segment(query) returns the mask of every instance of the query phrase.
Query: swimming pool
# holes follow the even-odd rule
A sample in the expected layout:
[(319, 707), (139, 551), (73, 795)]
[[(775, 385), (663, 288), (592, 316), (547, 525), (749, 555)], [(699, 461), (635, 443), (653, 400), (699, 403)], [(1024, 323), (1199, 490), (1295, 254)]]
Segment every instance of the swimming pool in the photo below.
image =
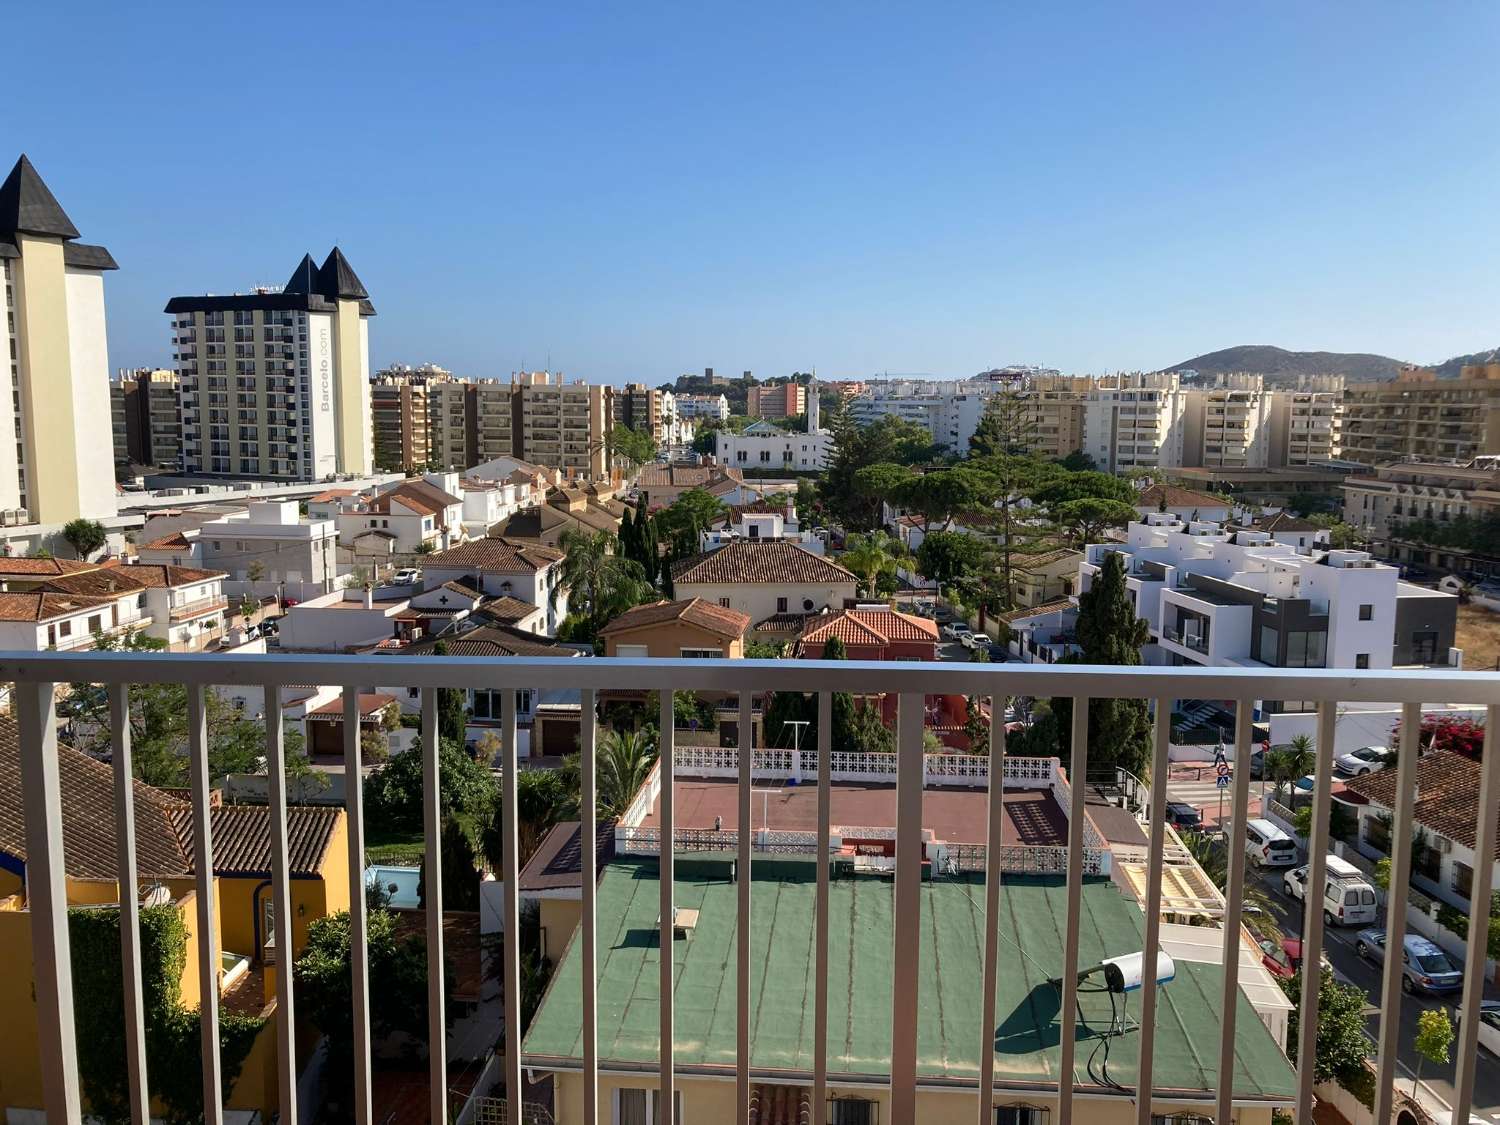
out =
[(420, 879), (419, 868), (382, 865), (373, 865), (366, 868), (365, 877), (366, 887), (382, 886), (388, 895), (388, 905), (395, 908), (415, 909), (419, 907), (418, 886)]

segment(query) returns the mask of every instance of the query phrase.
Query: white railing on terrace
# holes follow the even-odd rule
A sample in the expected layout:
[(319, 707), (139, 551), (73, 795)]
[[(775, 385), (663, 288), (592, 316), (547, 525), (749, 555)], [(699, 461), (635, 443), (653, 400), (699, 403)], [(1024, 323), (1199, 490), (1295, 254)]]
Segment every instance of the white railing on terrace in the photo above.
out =
[[(989, 756), (981, 753), (934, 753), (923, 755), (923, 779), (927, 786), (983, 787), (989, 783)], [(829, 755), (832, 782), (896, 783), (899, 755), (892, 752), (862, 752), (835, 751)], [(815, 748), (791, 750), (770, 748), (753, 750), (752, 780), (766, 779), (797, 782), (816, 777), (818, 756)], [(674, 777), (734, 777), (739, 773), (739, 750), (733, 747), (678, 746), (674, 762)], [(1059, 771), (1056, 758), (1005, 758), (1003, 779), (1009, 789), (1052, 789)]]
[[(923, 697), (932, 694), (1073, 697), (1069, 777), (1087, 778), (1090, 698), (1144, 698), (1155, 705), (1151, 777), (1167, 777), (1171, 712), (1178, 698), (1237, 700), (1235, 759), (1248, 759), (1255, 699), (1312, 699), (1319, 704), (1309, 883), (1322, 885), (1328, 848), (1335, 725), (1340, 702), (1396, 702), (1403, 705), (1387, 926), (1405, 926), (1421, 705), (1465, 703), (1488, 707), (1486, 743), (1478, 783), (1471, 902), (1490, 900), (1500, 806), (1500, 676), (1493, 673), (783, 661), (327, 656), (100, 653), (0, 654), (0, 683), (14, 682), (23, 792), (38, 1055), (46, 1121), (81, 1125), (82, 1113), (68, 929), (55, 692), (67, 682), (103, 683), (110, 689), (119, 884), (137, 886), (128, 704), (131, 683), (180, 683), (188, 687), (191, 773), (199, 919), (194, 931), (201, 975), (205, 1121), (222, 1124), (210, 822), (205, 691), (218, 685), (264, 688), (276, 947), (291, 949), (290, 871), (280, 687), (304, 682), (345, 688), (345, 767), (350, 777), (360, 770), (358, 687), (395, 682), (421, 691), (424, 833), (430, 904), (441, 895), (437, 701), (440, 688), (502, 690), (504, 907), (506, 932), (518, 933), (515, 691), (540, 686), (581, 692), (580, 777), (584, 807), (596, 803), (596, 693), (604, 688), (659, 692), (663, 707), (659, 729), (671, 732), (674, 690), (737, 693), (740, 745), (751, 743), (752, 697), (770, 690), (816, 694), (819, 763), (831, 763), (832, 692), (889, 693), (898, 697), (893, 878), (889, 1108), (890, 1125), (915, 1125), (918, 1090), (917, 1022), (922, 966), (930, 961), (922, 926)], [(362, 864), (365, 829), (360, 785), (346, 787), (351, 913), (355, 1121), (372, 1122), (370, 1004)], [(591, 1125), (611, 1117), (600, 1101), (597, 1031), (597, 897), (594, 879), (585, 879), (577, 944), (582, 1005), (581, 1120)], [(815, 879), (811, 1081), (814, 1125), (826, 1125), (828, 1100), (830, 864), (818, 864)], [(1065, 870), (1066, 906), (1062, 964), (1078, 967), (1089, 830), (1085, 788), (1058, 780), (1053, 789), (1069, 810), (1067, 846), (1048, 858), (1030, 849), (1015, 862), (1044, 862)], [(144, 1019), (136, 896), (126, 895), (120, 911), (131, 1121), (148, 1121)], [(973, 966), (982, 1007), (973, 1030), (980, 1067), (977, 1082), (950, 1084), (948, 1098), (970, 1092), (975, 1121), (988, 1121), (995, 1087), (994, 1037), (1000, 926), (985, 926), (982, 965)], [(430, 1120), (448, 1121), (441, 910), (428, 909)], [(1390, 1121), (1402, 1003), (1401, 962), (1384, 963), (1374, 1119)], [(504, 948), (504, 1092), (515, 1118), (523, 1120), (519, 941)], [(281, 1123), (298, 1121), (293, 973), (277, 974), (276, 1063)], [(660, 850), (660, 1042), (674, 1043), (674, 849)], [(748, 943), (736, 943), (736, 1121), (747, 1119), (752, 1082), (772, 1077), (750, 1066), (751, 961)], [(1166, 786), (1151, 789), (1144, 961), (1154, 965), (1160, 946)], [(1310, 973), (1301, 988), (1294, 1116), (1299, 1123), (1311, 1122), (1319, 979)], [(999, 917), (1005, 864), (1003, 786), (991, 786), (983, 862), (985, 914)], [(1235, 1060), (1239, 926), (1226, 926), (1218, 1073), (1232, 1073)], [(1058, 1025), (1057, 1121), (1075, 1120), (1079, 1026), (1067, 1018)], [(1134, 1006), (1140, 1052), (1134, 1089), (1152, 1090), (1158, 988), (1149, 973)], [(1452, 1119), (1467, 1121), (1474, 1089), (1478, 1020), (1465, 1020), (1458, 1031)], [(1466, 954), (1463, 1010), (1476, 1011), (1484, 993), (1485, 940), (1477, 924)], [(1246, 884), (1244, 851), (1230, 847), (1225, 915), (1241, 918)], [(1325, 944), (1321, 908), (1314, 902), (1302, 928), (1304, 961), (1317, 964)], [(1235, 771), (1229, 836), (1242, 837), (1249, 801), (1249, 771)], [(1128, 1101), (1138, 1125), (1150, 1125), (1153, 1099), (1090, 1086), (1084, 1093)], [(817, 836), (830, 835), (831, 770), (819, 765)], [(675, 838), (674, 784), (658, 783), (660, 833)], [(669, 1105), (678, 1079), (672, 1051), (657, 1059), (657, 1091)], [(738, 762), (739, 823), (751, 823), (751, 760)], [(1062, 973), (1059, 1013), (1078, 1011), (1077, 973)], [(1233, 1082), (1211, 1092), (1217, 1121), (1232, 1120)], [(737, 932), (749, 931), (752, 879), (739, 885)], [(668, 733), (660, 746), (662, 780), (675, 777), (675, 745)], [(754, 851), (749, 833), (736, 839), (739, 870), (753, 871)], [(1004, 763), (1004, 724), (993, 724), (988, 757)], [(580, 854), (596, 851), (594, 817), (581, 824)], [(979, 865), (978, 851), (954, 852), (954, 865)]]

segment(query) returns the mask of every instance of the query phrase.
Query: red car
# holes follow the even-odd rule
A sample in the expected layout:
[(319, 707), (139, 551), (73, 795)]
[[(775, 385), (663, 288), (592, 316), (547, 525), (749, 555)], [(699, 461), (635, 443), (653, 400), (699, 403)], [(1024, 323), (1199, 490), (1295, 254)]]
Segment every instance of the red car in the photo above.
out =
[[(1300, 967), (1302, 956), (1302, 941), (1297, 938), (1284, 938), (1279, 945), (1269, 939), (1262, 939), (1259, 944), (1262, 952), (1262, 963), (1273, 975), (1282, 978), (1292, 978)], [(1325, 955), (1321, 960), (1326, 967), (1330, 964)]]

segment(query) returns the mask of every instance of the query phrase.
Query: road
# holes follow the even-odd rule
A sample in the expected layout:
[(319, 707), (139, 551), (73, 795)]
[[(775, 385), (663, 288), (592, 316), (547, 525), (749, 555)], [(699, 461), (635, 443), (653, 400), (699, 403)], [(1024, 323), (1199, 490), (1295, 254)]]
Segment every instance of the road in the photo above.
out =
[[(1379, 1033), (1382, 966), (1361, 959), (1354, 950), (1358, 928), (1326, 927), (1325, 951), (1337, 977), (1360, 988), (1367, 997), (1368, 1030), (1373, 1040)], [(1414, 1049), (1418, 1013), (1426, 1007), (1445, 1006), (1455, 1018), (1458, 996), (1442, 997), (1413, 995), (1402, 997), (1398, 1062), (1403, 1070), (1397, 1084), (1409, 1088), (1419, 1060)], [(1500, 1125), (1500, 1060), (1481, 1050), (1478, 1057), (1473, 1113)], [(1279, 925), (1287, 937), (1299, 937), (1303, 927), (1302, 904), (1282, 894), (1283, 876), (1281, 871), (1258, 873), (1252, 867), (1246, 871), (1262, 882)], [(1212, 782), (1185, 775), (1168, 781), (1168, 800), (1180, 800), (1204, 809), (1206, 822), (1217, 818), (1217, 795)], [(1439, 1097), (1451, 1104), (1455, 1064), (1439, 1068), (1425, 1062), (1422, 1066), (1422, 1081)], [(1259, 798), (1259, 782), (1251, 782), (1252, 815)], [(1486, 996), (1500, 999), (1500, 990), (1491, 985)], [(1227, 819), (1229, 800), (1224, 801)]]
[[(1354, 949), (1358, 928), (1329, 927), (1325, 929), (1325, 951), (1337, 977), (1362, 989), (1369, 1001), (1367, 1008), (1368, 1026), (1372, 1039), (1379, 1034), (1382, 966), (1360, 958)], [(1441, 996), (1404, 995), (1401, 1008), (1398, 1062), (1405, 1070), (1397, 1085), (1409, 1088), (1417, 1063), (1414, 1041), (1418, 1015), (1423, 1009), (1442, 1006), (1455, 1018), (1458, 996)], [(1481, 1050), (1478, 1057), (1473, 1113), (1500, 1123), (1500, 1061)], [(1260, 876), (1278, 922), (1287, 936), (1299, 936), (1303, 925), (1302, 904), (1282, 894), (1282, 872), (1269, 871)], [(1437, 1067), (1425, 1062), (1422, 1067), (1422, 1081), (1438, 1096), (1451, 1104), (1455, 1066)], [(1486, 995), (1497, 997), (1500, 991), (1491, 986)]]

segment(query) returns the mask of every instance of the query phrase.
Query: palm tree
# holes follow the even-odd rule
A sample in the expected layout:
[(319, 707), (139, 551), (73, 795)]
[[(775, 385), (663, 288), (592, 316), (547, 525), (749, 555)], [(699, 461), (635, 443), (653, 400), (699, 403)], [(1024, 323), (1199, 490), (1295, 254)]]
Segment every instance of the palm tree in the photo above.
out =
[(1269, 751), (1265, 756), (1264, 772), (1275, 781), (1277, 800), (1281, 797), (1283, 785), (1307, 774), (1316, 768), (1316, 756), (1312, 738), (1304, 733), (1293, 738), (1288, 746)]
[(895, 573), (899, 556), (899, 543), (882, 530), (866, 535), (850, 536), (848, 550), (837, 560), (858, 577), (867, 596), (875, 596), (880, 578)]
[(647, 778), (658, 754), (655, 736), (651, 730), (610, 730), (599, 743), (597, 762), (597, 809), (599, 817), (618, 817), (625, 809)]
[(589, 625), (591, 635), (618, 614), (650, 598), (654, 592), (640, 563), (614, 553), (615, 537), (604, 530), (591, 534), (571, 528), (564, 532), (560, 545), (565, 554), (558, 582), (551, 591), (551, 603), (554, 607), (563, 588), (569, 589), (572, 612), (583, 614)]
[[(1227, 894), (1228, 872), (1228, 855), (1225, 842), (1207, 833), (1184, 833), (1182, 837), (1184, 845), (1202, 871), (1220, 891)], [(1242, 881), (1245, 924), (1260, 936), (1280, 942), (1281, 932), (1276, 923), (1271, 900), (1262, 885), (1247, 875)]]

